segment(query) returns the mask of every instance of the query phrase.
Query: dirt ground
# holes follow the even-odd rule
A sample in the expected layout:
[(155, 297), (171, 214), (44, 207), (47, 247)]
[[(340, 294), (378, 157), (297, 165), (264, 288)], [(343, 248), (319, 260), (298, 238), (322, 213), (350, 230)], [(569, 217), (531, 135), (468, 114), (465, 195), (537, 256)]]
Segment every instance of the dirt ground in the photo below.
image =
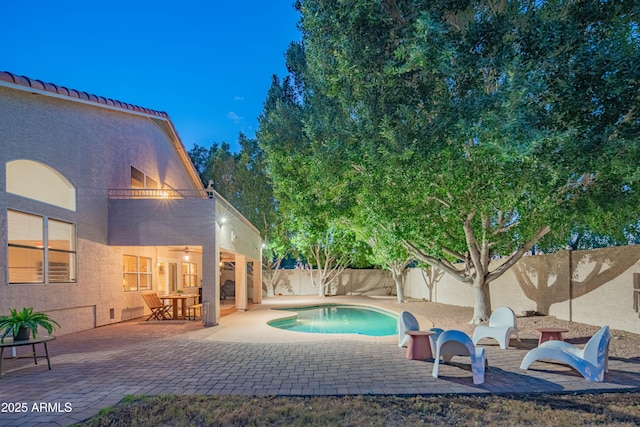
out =
[[(417, 316), (421, 316), (431, 321), (432, 325), (421, 325), (421, 328), (438, 327), (446, 330), (451, 329), (458, 329), (472, 336), (475, 325), (469, 323), (473, 316), (473, 307), (461, 307), (422, 301), (411, 301), (400, 304), (394, 299), (376, 299), (376, 304), (382, 306), (409, 311)], [(536, 338), (540, 335), (535, 328), (550, 327), (558, 327), (570, 330), (563, 335), (566, 341), (576, 344), (583, 344), (601, 328), (601, 327), (562, 320), (552, 316), (534, 316), (528, 317), (520, 316), (516, 312), (518, 330), (521, 338)], [(614, 357), (629, 358), (640, 358), (640, 335), (624, 331), (612, 329), (609, 355)]]

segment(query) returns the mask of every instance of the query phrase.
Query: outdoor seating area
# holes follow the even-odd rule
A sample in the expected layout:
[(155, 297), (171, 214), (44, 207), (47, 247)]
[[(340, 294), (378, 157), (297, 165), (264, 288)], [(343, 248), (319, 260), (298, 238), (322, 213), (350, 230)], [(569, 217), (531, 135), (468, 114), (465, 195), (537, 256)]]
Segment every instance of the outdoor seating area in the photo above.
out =
[[(508, 349), (510, 336), (514, 335), (521, 344), (514, 311), (507, 307), (500, 307), (493, 312), (487, 325), (478, 325), (474, 330), (473, 339), (463, 331), (434, 328), (422, 331), (415, 316), (408, 311), (402, 311), (398, 318), (398, 347), (407, 346), (406, 358), (413, 360), (433, 360), (434, 364), (432, 373), (435, 378), (439, 377), (440, 363), (450, 363), (454, 356), (470, 357), (469, 364), (474, 384), (484, 384), (485, 368), (488, 364), (485, 348), (479, 342), (484, 338), (490, 338), (497, 341), (501, 350)], [(607, 371), (609, 342), (611, 337), (608, 326), (604, 326), (592, 337), (582, 349), (572, 344), (563, 341), (561, 332), (569, 332), (565, 328), (536, 328), (541, 334), (537, 347), (527, 352), (520, 365), (520, 369), (527, 370), (535, 361), (551, 359), (567, 365), (579, 372), (586, 380), (602, 382)]]
[[(147, 307), (151, 310), (151, 314), (147, 317), (146, 322), (152, 319), (159, 320), (195, 320), (202, 316), (202, 304), (199, 295), (193, 294), (173, 294), (160, 296), (155, 293), (145, 293), (141, 295), (144, 300)], [(194, 304), (189, 304), (190, 300)]]
[(166, 303), (167, 301), (171, 301), (171, 307), (170, 319), (175, 320), (180, 320), (184, 319), (191, 318), (189, 309), (190, 307), (188, 303), (191, 300), (197, 300), (198, 296), (199, 295), (193, 294), (175, 293), (177, 294), (161, 295), (159, 298)]
[[(603, 382), (592, 382), (563, 364), (537, 362), (527, 371), (519, 368), (526, 353), (537, 346), (538, 335), (531, 326), (520, 330), (521, 343), (504, 351), (496, 345), (478, 345), (488, 361), (481, 384), (474, 383), (468, 356), (454, 356), (447, 362), (440, 358), (437, 379), (433, 375), (434, 360), (407, 360), (405, 349), (398, 347), (397, 336), (371, 337), (356, 335), (343, 338), (328, 335), (291, 332), (271, 327), (266, 322), (282, 316), (282, 312), (271, 308), (303, 303), (317, 304), (318, 298), (273, 297), (243, 312), (231, 311), (221, 318), (220, 327), (204, 327), (201, 322), (144, 322), (144, 318), (61, 336), (49, 344), (52, 369), (33, 368), (33, 359), (4, 359), (1, 394), (17, 401), (65, 401), (72, 395), (73, 413), (50, 413), (39, 421), (52, 424), (67, 425), (96, 414), (102, 408), (116, 404), (127, 394), (144, 394), (276, 396), (397, 395), (536, 393), (564, 393), (634, 389), (640, 384), (640, 365), (636, 357), (616, 357), (609, 360), (608, 374)], [(474, 330), (467, 325), (472, 309), (421, 302), (407, 304), (408, 311), (418, 310), (417, 319), (427, 318), (448, 331), (457, 325), (468, 335)], [(372, 300), (360, 297), (332, 297), (333, 302), (372, 304)], [(150, 369), (179, 366), (179, 370), (171, 369), (172, 376), (149, 375)], [(123, 355), (156, 354), (158, 358), (132, 357), (123, 365)], [(82, 389), (68, 379), (77, 377), (84, 378)], [(391, 303), (380, 308), (399, 307)], [(15, 414), (14, 422), (19, 423), (19, 414)], [(449, 350), (440, 348), (442, 356)]]

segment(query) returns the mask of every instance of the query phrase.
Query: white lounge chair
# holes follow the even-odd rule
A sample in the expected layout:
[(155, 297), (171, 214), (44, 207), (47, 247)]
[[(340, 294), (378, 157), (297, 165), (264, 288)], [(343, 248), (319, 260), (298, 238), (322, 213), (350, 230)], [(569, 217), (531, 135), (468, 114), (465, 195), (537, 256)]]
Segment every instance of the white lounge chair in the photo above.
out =
[(517, 328), (515, 314), (509, 307), (500, 307), (491, 314), (489, 321), (489, 325), (479, 325), (475, 328), (472, 341), (476, 346), (482, 338), (492, 338), (498, 341), (501, 349), (507, 349), (509, 345), (510, 336), (515, 334), (518, 341), (520, 341)]
[(466, 333), (456, 330), (448, 330), (441, 333), (437, 341), (435, 359), (432, 373), (434, 377), (438, 378), (440, 359), (444, 362), (450, 362), (453, 356), (466, 356), (470, 357), (473, 380), (473, 384), (482, 384), (484, 381), (484, 376), (486, 360), (485, 348), (475, 347), (471, 339)]
[(437, 347), (437, 341), (439, 337), (444, 331), (443, 329), (434, 327), (428, 330), (434, 332), (434, 334), (429, 336), (430, 343), (432, 350), (432, 351), (435, 355), (435, 350)]
[(603, 326), (586, 344), (583, 349), (564, 341), (552, 340), (544, 342), (537, 347), (526, 354), (519, 368), (526, 370), (533, 363), (541, 359), (551, 359), (570, 366), (579, 372), (583, 377), (589, 381), (600, 382), (604, 381), (604, 375), (608, 370), (608, 352), (610, 339), (611, 335), (608, 326)]
[(411, 337), (404, 332), (408, 331), (419, 331), (419, 323), (413, 314), (407, 311), (402, 311), (398, 318), (398, 347), (406, 347)]

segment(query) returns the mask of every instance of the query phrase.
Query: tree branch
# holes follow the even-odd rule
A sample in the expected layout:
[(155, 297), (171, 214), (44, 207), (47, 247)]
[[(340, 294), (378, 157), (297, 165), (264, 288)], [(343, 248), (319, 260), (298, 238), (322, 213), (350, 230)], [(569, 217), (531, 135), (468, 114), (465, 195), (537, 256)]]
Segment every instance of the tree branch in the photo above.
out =
[(519, 261), (541, 238), (551, 231), (550, 226), (542, 226), (536, 233), (532, 239), (531, 239), (517, 251), (503, 264), (487, 275), (487, 282), (491, 282), (499, 277), (503, 274)]
[(405, 240), (402, 240), (402, 242), (410, 253), (417, 259), (432, 266), (437, 267), (451, 275), (461, 282), (470, 284), (472, 281), (470, 277), (466, 275), (464, 271), (455, 268), (452, 264), (445, 260), (442, 260), (424, 253), (418, 248)]
[(442, 249), (442, 251), (462, 261), (466, 260), (465, 259), (465, 255), (451, 249), (443, 246), (441, 249)]
[(435, 196), (429, 196), (425, 199), (430, 200), (434, 200), (440, 203), (444, 206), (448, 208), (451, 208), (451, 204), (446, 201), (445, 200)]
[(476, 271), (478, 271), (478, 267), (482, 266), (481, 261), (481, 250), (478, 245), (478, 243), (473, 234), (473, 230), (471, 224), (471, 222), (475, 216), (476, 213), (474, 209), (471, 213), (469, 213), (464, 221), (463, 226), (464, 231), (465, 235), (465, 239), (472, 264), (476, 267)]

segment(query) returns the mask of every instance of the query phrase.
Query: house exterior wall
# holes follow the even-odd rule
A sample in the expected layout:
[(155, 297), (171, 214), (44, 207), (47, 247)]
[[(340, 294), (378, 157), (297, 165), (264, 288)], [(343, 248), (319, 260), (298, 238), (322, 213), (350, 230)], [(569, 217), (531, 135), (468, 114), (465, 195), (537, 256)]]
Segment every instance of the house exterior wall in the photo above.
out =
[(242, 218), (229, 204), (220, 200), (216, 199), (216, 209), (218, 232), (218, 241), (220, 249), (235, 253), (241, 253), (253, 260), (261, 262), (261, 248), (262, 242), (259, 233), (255, 227)]
[[(62, 325), (61, 334), (123, 320), (116, 315), (112, 320), (107, 307), (114, 308), (114, 313), (125, 313), (133, 304), (130, 295), (121, 295), (122, 270), (114, 267), (122, 264), (122, 251), (108, 245), (108, 219), (107, 188), (130, 186), (124, 179), (131, 175), (127, 169), (143, 156), (130, 159), (130, 148), (123, 148), (139, 137), (153, 139), (134, 118), (113, 111), (103, 112), (98, 108), (89, 108), (64, 101), (0, 87), (0, 134), (2, 149), (0, 153), (0, 206), (4, 207), (0, 212), (2, 228), (0, 247), (3, 273), (0, 279), (0, 309), (4, 314), (11, 308), (32, 307), (36, 310), (47, 312)], [(7, 267), (7, 208), (47, 216), (76, 224), (77, 246), (77, 277), (77, 283), (35, 284), (8, 284)], [(6, 163), (18, 159), (29, 159), (48, 165), (62, 174), (77, 188), (77, 207), (75, 212), (5, 192), (6, 184)], [(120, 294), (114, 299), (116, 289)]]
[(210, 199), (190, 199), (178, 200), (146, 199), (142, 200), (130, 199), (110, 199), (109, 204), (109, 245), (131, 245), (135, 246), (164, 245), (196, 245), (200, 246), (213, 243), (216, 234), (215, 219), (215, 202)]
[[(131, 185), (131, 166), (136, 168), (169, 189), (203, 190), (184, 152), (184, 148), (173, 132), (169, 121), (159, 116), (111, 108), (22, 88), (0, 84), (0, 269), (0, 313), (5, 314), (12, 308), (32, 307), (36, 310), (46, 312), (63, 326), (55, 333), (64, 334), (139, 317), (149, 312), (139, 292), (124, 292), (122, 270), (123, 254), (153, 258), (152, 291), (158, 291), (158, 266), (160, 260), (176, 263), (180, 269), (181, 256), (159, 246), (173, 245), (198, 246), (202, 253), (195, 256), (199, 282), (206, 284), (209, 299), (218, 303), (217, 265), (219, 245), (216, 241), (215, 200), (204, 198), (172, 200), (112, 199), (108, 197), (109, 189), (129, 189)], [(9, 284), (7, 260), (7, 208), (74, 223), (76, 227), (77, 283), (33, 284)], [(18, 159), (37, 161), (54, 169), (75, 185), (77, 202), (75, 211), (6, 192), (6, 163)], [(214, 304), (209, 313), (210, 325), (218, 324), (219, 314)], [(258, 232), (251, 229), (253, 244), (261, 239)]]
[[(214, 197), (216, 204), (216, 235), (217, 253), (224, 252), (234, 254), (236, 267), (233, 273), (233, 278), (229, 277), (228, 272), (223, 272), (223, 275), (218, 275), (219, 286), (224, 284), (226, 280), (234, 280), (236, 289), (235, 296), (237, 310), (244, 311), (248, 306), (248, 299), (252, 298), (253, 304), (261, 303), (263, 294), (261, 286), (262, 280), (262, 241), (259, 231), (243, 217), (226, 201), (218, 197)], [(253, 274), (249, 275), (246, 267), (250, 262), (253, 266)], [(216, 302), (219, 311), (219, 298)], [(219, 258), (215, 265), (219, 265)], [(244, 268), (237, 268), (240, 264)]]

